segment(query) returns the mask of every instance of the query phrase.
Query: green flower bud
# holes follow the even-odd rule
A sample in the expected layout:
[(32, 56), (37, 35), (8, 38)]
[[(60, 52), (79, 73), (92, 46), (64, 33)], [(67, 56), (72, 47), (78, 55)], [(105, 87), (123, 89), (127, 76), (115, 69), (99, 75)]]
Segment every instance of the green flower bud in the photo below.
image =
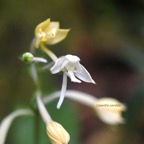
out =
[(30, 53), (28, 52), (27, 52), (23, 54), (22, 57), (22, 61), (24, 61), (26, 63), (32, 63), (33, 61), (34, 56)]

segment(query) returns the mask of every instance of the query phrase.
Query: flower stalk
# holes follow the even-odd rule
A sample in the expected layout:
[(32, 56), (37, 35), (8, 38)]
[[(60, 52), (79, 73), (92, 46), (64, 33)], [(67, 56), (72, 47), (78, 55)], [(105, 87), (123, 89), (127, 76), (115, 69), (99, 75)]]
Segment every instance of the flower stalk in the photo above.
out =
[(52, 119), (51, 118), (43, 103), (40, 97), (41, 94), (40, 91), (37, 91), (36, 94), (36, 98), (39, 111), (42, 118), (45, 124), (49, 123)]
[[(67, 90), (65, 94), (65, 97), (73, 100), (80, 103), (90, 107), (90, 108), (94, 109), (97, 114), (98, 117), (105, 123), (111, 125), (123, 124), (125, 121), (123, 117), (122, 116), (122, 111), (123, 113), (126, 109), (126, 106), (122, 103), (115, 99), (111, 98), (99, 98), (99, 99), (94, 96), (81, 92), (73, 90)], [(50, 102), (59, 97), (60, 93), (59, 90), (58, 92), (52, 93), (52, 94), (48, 96), (43, 98), (43, 102), (46, 104)]]
[(23, 54), (21, 59), (26, 63), (30, 64), (30, 63), (34, 62), (38, 62), (47, 63), (47, 60), (43, 58), (39, 57), (34, 57), (33, 54), (32, 54), (28, 52), (27, 52)]
[(39, 111), (41, 116), (43, 120), (46, 125), (46, 128), (47, 134), (52, 144), (68, 144), (68, 143), (70, 139), (70, 137), (68, 133), (63, 127), (62, 125), (54, 121), (53, 121), (48, 112), (46, 109), (46, 108), (40, 96), (40, 92), (38, 91), (36, 95), (36, 98)]
[(41, 42), (40, 46), (43, 51), (54, 61), (58, 60), (57, 59), (57, 56), (51, 51), (42, 43)]
[[(82, 92), (74, 90), (67, 90), (65, 94), (66, 99), (67, 98), (75, 101), (85, 105), (89, 107), (94, 107), (95, 105), (96, 100), (97, 102), (97, 98), (92, 95)], [(59, 98), (59, 96), (61, 92), (62, 91), (57, 91), (49, 95), (44, 97), (43, 100), (44, 103), (47, 104), (58, 98)]]

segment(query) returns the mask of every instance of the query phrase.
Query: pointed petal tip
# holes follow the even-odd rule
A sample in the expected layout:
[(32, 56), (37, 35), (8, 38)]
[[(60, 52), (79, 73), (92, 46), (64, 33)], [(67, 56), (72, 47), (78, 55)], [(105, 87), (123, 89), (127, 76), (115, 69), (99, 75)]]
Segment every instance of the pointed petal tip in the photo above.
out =
[(60, 109), (62, 105), (63, 101), (59, 100), (56, 107), (58, 109)]
[(97, 84), (93, 79), (92, 82), (93, 84)]
[(88, 83), (97, 84), (93, 79), (90, 81), (85, 81)]
[(71, 29), (70, 28), (65, 30), (67, 30), (67, 32), (71, 31)]
[(68, 32), (72, 29), (68, 28), (70, 29), (58, 29), (58, 31), (61, 31)]
[(61, 105), (57, 104), (57, 109), (60, 109), (61, 107)]

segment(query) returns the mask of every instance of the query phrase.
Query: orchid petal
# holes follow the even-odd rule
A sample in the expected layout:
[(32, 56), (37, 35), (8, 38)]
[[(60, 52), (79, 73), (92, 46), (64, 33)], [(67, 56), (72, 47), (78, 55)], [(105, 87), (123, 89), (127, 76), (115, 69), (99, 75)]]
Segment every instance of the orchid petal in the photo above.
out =
[(53, 68), (52, 66), (50, 70), (51, 72), (53, 74), (60, 72), (61, 70), (62, 65), (65, 60), (65, 59), (66, 58), (62, 57), (58, 59), (57, 59), (54, 65), (53, 64)]
[(82, 66), (78, 61), (75, 66), (75, 72), (80, 72), (82, 69), (81, 65)]
[(88, 71), (83, 67), (85, 66), (83, 66), (80, 64), (79, 63), (81, 70), (76, 71), (75, 73), (76, 77), (77, 77), (81, 80), (89, 83), (94, 83), (95, 85), (95, 82), (92, 78)]
[[(56, 33), (59, 28), (59, 22), (50, 22), (49, 26), (47, 27), (46, 32), (50, 32), (50, 31), (54, 32), (55, 35)], [(51, 30), (57, 30), (55, 32)]]
[(47, 39), (46, 43), (50, 45), (56, 44), (63, 40), (63, 38), (64, 40), (67, 35), (68, 35), (69, 29), (58, 29), (56, 34), (55, 37), (50, 37), (52, 38)]
[(74, 55), (71, 55), (69, 54), (64, 57), (70, 62), (75, 64), (80, 61), (80, 58)]
[(68, 59), (67, 61), (66, 59), (61, 66), (61, 70), (63, 70), (65, 67), (66, 69), (66, 67), (69, 63)]
[(58, 102), (57, 106), (58, 110), (60, 108), (62, 104), (64, 99), (67, 86), (67, 76), (65, 72), (63, 75), (63, 79), (61, 91), (60, 97)]
[(0, 125), (0, 144), (4, 144), (5, 142), (6, 136), (11, 125), (15, 118), (20, 117), (18, 116), (29, 115), (33, 115), (33, 112), (29, 109), (20, 109), (22, 110), (18, 110), (10, 114), (6, 117), (4, 118)]
[(45, 31), (45, 28), (46, 30), (48, 26), (49, 28), (50, 20), (51, 19), (48, 19), (42, 22), (38, 25), (37, 26), (35, 29), (35, 35), (36, 35), (43, 30)]
[(73, 71), (68, 71), (68, 75), (70, 78), (72, 82), (81, 83), (81, 81), (77, 79), (74, 75)]

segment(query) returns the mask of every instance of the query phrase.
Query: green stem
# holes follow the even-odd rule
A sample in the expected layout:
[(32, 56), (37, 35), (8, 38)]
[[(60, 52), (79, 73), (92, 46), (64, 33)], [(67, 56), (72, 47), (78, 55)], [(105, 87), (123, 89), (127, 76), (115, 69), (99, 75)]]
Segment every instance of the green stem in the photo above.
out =
[(58, 59), (56, 55), (50, 50), (42, 43), (41, 42), (40, 46), (45, 53), (48, 54), (49, 57), (54, 61), (56, 61)]
[[(34, 125), (35, 129), (34, 130), (34, 144), (39, 144), (39, 133), (40, 125), (39, 112), (36, 105), (35, 104), (36, 98), (36, 94), (35, 97), (32, 98), (32, 107), (34, 110), (36, 117)], [(37, 69), (35, 64), (34, 62), (31, 66), (32, 75), (31, 73), (31, 75), (33, 79), (36, 89), (35, 95), (37, 91), (40, 91), (40, 83), (38, 77)], [(30, 49), (30, 50), (33, 54), (35, 51), (35, 50), (33, 46), (33, 44), (34, 40), (33, 39)]]
[(40, 140), (39, 142), (39, 136), (40, 126), (40, 122), (38, 110), (35, 110), (35, 116), (36, 114), (35, 122), (35, 126), (34, 124), (35, 128), (34, 131), (35, 129), (34, 135), (35, 139), (34, 137), (34, 144), (39, 144)]
[[(34, 137), (34, 142), (35, 144), (39, 144), (39, 126), (40, 128), (39, 114), (38, 110), (35, 105), (36, 97), (35, 95), (34, 98), (32, 100), (32, 107), (33, 107), (35, 112), (36, 118), (34, 126), (35, 126)], [(37, 68), (36, 70), (36, 66), (33, 62), (31, 69), (32, 67), (31, 71), (32, 69), (32, 77), (34, 81), (36, 88), (36, 92), (39, 91), (40, 91), (40, 83), (38, 77)]]
[[(40, 141), (39, 136), (40, 122), (39, 116), (39, 112), (36, 106), (33, 107), (35, 112), (36, 117), (35, 124), (35, 129), (34, 142), (35, 144), (39, 144)], [(37, 70), (36, 66), (33, 62), (32, 67), (32, 77), (34, 81), (36, 88), (36, 94), (39, 90), (41, 92), (40, 84), (39, 82)], [(54, 62), (58, 59), (56, 55), (50, 50), (42, 43), (41, 42), (40, 46), (43, 51), (51, 58)], [(34, 99), (34, 103), (35, 103), (36, 97), (35, 95)], [(34, 51), (35, 50), (31, 49), (32, 53), (34, 53)]]

